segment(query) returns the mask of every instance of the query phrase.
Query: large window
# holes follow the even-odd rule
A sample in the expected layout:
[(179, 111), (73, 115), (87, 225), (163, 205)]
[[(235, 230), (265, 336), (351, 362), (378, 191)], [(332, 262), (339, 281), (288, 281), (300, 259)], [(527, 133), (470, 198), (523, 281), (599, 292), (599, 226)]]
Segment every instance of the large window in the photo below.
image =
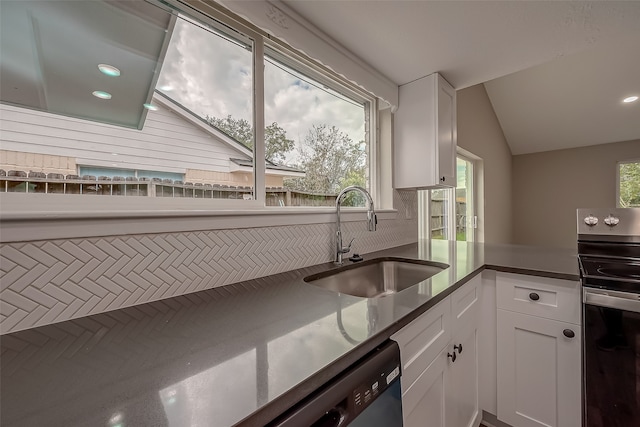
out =
[(618, 180), (617, 184), (618, 200), (618, 206), (623, 208), (632, 207), (640, 207), (640, 160), (633, 161), (621, 162), (618, 165)]
[[(74, 1), (3, 1), (0, 73), (0, 191), (65, 195), (141, 196), (151, 204), (151, 198), (211, 198), (210, 206), (334, 206), (337, 193), (350, 184), (372, 189), (371, 156), (373, 149), (375, 99), (308, 58), (220, 14), (216, 19), (191, 11), (187, 14), (154, 0), (136, 2)], [(365, 202), (352, 193), (344, 205), (359, 206)]]

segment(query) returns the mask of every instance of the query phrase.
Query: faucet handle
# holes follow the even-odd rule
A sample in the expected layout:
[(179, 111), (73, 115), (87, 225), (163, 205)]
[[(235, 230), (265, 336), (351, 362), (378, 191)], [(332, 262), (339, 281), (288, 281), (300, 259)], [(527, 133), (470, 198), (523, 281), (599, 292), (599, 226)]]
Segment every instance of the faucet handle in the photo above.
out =
[(347, 251), (346, 253), (350, 252), (351, 250), (352, 245), (355, 240), (355, 238), (352, 238), (349, 243), (346, 249)]
[(376, 231), (378, 222), (377, 220), (377, 216), (374, 211), (368, 211), (367, 214), (368, 227), (368, 231)]
[(356, 238), (352, 238), (347, 247), (343, 247), (338, 249), (339, 253), (344, 254), (350, 253), (352, 245), (355, 239)]

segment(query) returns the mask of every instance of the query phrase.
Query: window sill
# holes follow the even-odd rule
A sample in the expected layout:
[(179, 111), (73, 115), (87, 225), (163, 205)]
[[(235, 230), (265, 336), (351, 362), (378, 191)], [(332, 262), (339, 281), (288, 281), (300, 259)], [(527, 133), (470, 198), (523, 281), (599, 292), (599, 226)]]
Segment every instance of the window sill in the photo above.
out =
[[(0, 194), (0, 218), (1, 228), (0, 239), (1, 243), (41, 240), (113, 236), (118, 235), (181, 232), (241, 228), (267, 227), (329, 223), (336, 223), (335, 207), (293, 207), (289, 208), (271, 207), (243, 206), (241, 210), (237, 204), (213, 209), (209, 206), (205, 207), (199, 199), (189, 201), (188, 206), (182, 200), (182, 205), (178, 207), (173, 201), (168, 205), (152, 203), (153, 210), (148, 205), (143, 207), (131, 199), (126, 199), (127, 207), (121, 200), (111, 201), (111, 206), (106, 206), (102, 200), (93, 199), (93, 203), (89, 206), (86, 199), (92, 196), (81, 196), (84, 206), (79, 206), (74, 200), (64, 204), (34, 195), (12, 194)], [(342, 217), (343, 222), (361, 221), (365, 219), (366, 208), (343, 208)], [(397, 218), (398, 212), (393, 209), (382, 209), (376, 211), (379, 220), (392, 220)]]

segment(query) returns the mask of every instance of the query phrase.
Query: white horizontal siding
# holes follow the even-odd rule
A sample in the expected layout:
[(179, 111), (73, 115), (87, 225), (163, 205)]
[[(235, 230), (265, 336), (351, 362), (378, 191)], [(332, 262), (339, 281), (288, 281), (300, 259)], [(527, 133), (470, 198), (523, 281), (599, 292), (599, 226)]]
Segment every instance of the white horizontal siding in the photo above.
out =
[(118, 168), (144, 169), (174, 172), (197, 169), (221, 172), (229, 172), (229, 158), (248, 158), (244, 154), (183, 119), (163, 106), (157, 111), (149, 112), (143, 129), (139, 130), (120, 127), (6, 105), (0, 105), (0, 147), (5, 150), (75, 157), (80, 165), (109, 166), (116, 163)]

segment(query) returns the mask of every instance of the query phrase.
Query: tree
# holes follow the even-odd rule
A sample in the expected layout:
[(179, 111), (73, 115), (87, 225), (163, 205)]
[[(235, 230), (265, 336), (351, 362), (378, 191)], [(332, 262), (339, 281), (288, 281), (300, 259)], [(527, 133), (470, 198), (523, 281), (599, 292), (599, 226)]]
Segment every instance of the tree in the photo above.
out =
[(300, 150), (300, 168), (305, 171), (305, 178), (286, 179), (285, 185), (293, 189), (317, 193), (336, 194), (346, 185), (355, 184), (364, 185), (366, 156), (362, 148), (363, 143), (356, 144), (344, 133), (334, 126), (330, 127), (326, 125), (314, 125), (306, 135)]
[(620, 164), (620, 207), (640, 207), (640, 162), (635, 162), (633, 163), (624, 163)]
[[(291, 139), (287, 138), (286, 131), (275, 122), (265, 128), (265, 159), (275, 164), (283, 164), (286, 160), (286, 154), (294, 149), (296, 143)], [(225, 119), (208, 116), (205, 119), (210, 125), (220, 130), (244, 145), (251, 150), (253, 150), (254, 131), (250, 123), (244, 119), (234, 119), (230, 114)]]

